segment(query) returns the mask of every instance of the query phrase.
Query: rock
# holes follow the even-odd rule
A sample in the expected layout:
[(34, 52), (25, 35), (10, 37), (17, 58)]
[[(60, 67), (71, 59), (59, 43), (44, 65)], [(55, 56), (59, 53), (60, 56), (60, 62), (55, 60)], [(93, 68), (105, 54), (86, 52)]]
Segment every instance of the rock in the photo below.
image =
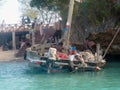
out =
[[(88, 38), (96, 43), (100, 43), (101, 47), (103, 50), (104, 52), (112, 40), (114, 36), (117, 31), (117, 29), (110, 29), (108, 30), (104, 31), (106, 32), (102, 32), (95, 34), (90, 34)], [(112, 55), (116, 54), (120, 55), (120, 32), (119, 32), (111, 45), (107, 53), (107, 54), (111, 54)]]

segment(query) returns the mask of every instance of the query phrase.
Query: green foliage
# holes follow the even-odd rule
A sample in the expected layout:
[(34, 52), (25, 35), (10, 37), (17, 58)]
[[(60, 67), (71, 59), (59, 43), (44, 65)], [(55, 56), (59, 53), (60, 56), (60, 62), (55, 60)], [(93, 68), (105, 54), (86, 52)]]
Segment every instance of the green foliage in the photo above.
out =
[(30, 5), (31, 7), (35, 7), (40, 10), (42, 9), (48, 11), (60, 12), (60, 14), (63, 20), (63, 22), (65, 22), (67, 17), (68, 8), (69, 0), (31, 0)]
[(24, 12), (23, 16), (29, 16), (33, 21), (34, 19), (38, 14), (38, 12), (36, 10), (30, 9), (28, 10), (25, 12)]
[[(58, 7), (62, 5), (63, 3), (60, 2), (62, 1), (66, 2), (64, 1), (69, 1), (67, 0), (63, 1), (65, 0), (31, 0), (30, 5), (31, 7), (35, 7), (39, 9), (42, 8), (42, 9), (47, 8), (49, 10), (58, 10), (62, 8)], [(60, 4), (61, 4), (61, 5), (60, 5)]]
[[(76, 16), (75, 14), (77, 13), (77, 14), (81, 14), (81, 12), (83, 12), (83, 10), (81, 10), (81, 7), (82, 7), (82, 9), (85, 9), (83, 8), (85, 3), (87, 3), (86, 7), (87, 7), (87, 18), (90, 19), (92, 18), (95, 23), (98, 24), (99, 22), (102, 22), (104, 18), (105, 20), (109, 19), (111, 17), (111, 9), (112, 7), (110, 7), (110, 3), (107, 0), (86, 0), (86, 2), (85, 3), (83, 3), (82, 4), (80, 3), (80, 4), (76, 4), (79, 5), (78, 7), (79, 7), (79, 10), (81, 10), (81, 12), (79, 13), (78, 12), (74, 12), (74, 15)], [(68, 10), (69, 0), (33, 0), (30, 2), (30, 4), (32, 7), (37, 7), (39, 9), (39, 8), (47, 8), (48, 10), (57, 10), (57, 11), (60, 11), (60, 13), (62, 13), (62, 16), (64, 13), (66, 13), (66, 10)], [(79, 16), (79, 15), (76, 15)], [(91, 21), (91, 20), (88, 20)], [(92, 16), (94, 16), (92, 17)], [(98, 19), (96, 20), (96, 19)], [(74, 17), (74, 16), (73, 16)]]
[(86, 18), (88, 19), (89, 22), (89, 20), (93, 22), (94, 22), (95, 25), (101, 25), (99, 24), (103, 22), (103, 20), (107, 20), (106, 21), (111, 17), (111, 7), (110, 7), (108, 2), (105, 0), (87, 0), (86, 3), (87, 3), (86, 8), (87, 6), (87, 17), (88, 15), (90, 16)]
[(29, 16), (31, 20), (35, 20), (34, 19), (38, 14), (38, 10), (34, 8), (31, 8), (30, 4), (30, 0), (25, 0), (27, 1), (23, 0), (19, 0), (19, 4), (20, 3), (22, 7), (21, 8), (22, 16)]
[(64, 6), (68, 4), (69, 0), (31, 0), (30, 5), (32, 7), (37, 7), (38, 9), (43, 8), (47, 8), (49, 10), (61, 10)]
[[(74, 7), (72, 21), (72, 32), (77, 34), (74, 35), (78, 36), (76, 35), (78, 35), (79, 38), (81, 38), (80, 36), (84, 37), (85, 29), (85, 23), (86, 25), (89, 33), (90, 32), (92, 31), (89, 31), (89, 27), (91, 28), (92, 26), (92, 29), (96, 29), (102, 26), (102, 25), (104, 26), (108, 26), (106, 25), (114, 22), (106, 23), (110, 21), (108, 20), (120, 18), (120, 4), (117, 4), (116, 1), (118, 0), (83, 0), (83, 2), (81, 3), (75, 2)], [(49, 10), (52, 11), (59, 11), (62, 18), (62, 22), (64, 26), (67, 20), (68, 15), (69, 1), (71, 0), (31, 0), (30, 5), (32, 7), (37, 7), (37, 9), (43, 9), (49, 11)], [(119, 24), (120, 21), (118, 20), (117, 24)]]
[[(86, 12), (86, 19), (88, 23), (88, 25), (99, 26), (104, 22), (102, 21), (106, 22), (113, 17), (115, 16), (113, 15), (120, 15), (120, 5), (119, 5), (112, 1), (114, 0), (85, 0), (85, 2), (81, 3), (76, 2), (75, 5), (73, 16), (73, 22), (76, 23), (82, 27), (84, 26), (83, 24), (85, 17), (84, 12)], [(47, 10), (60, 11), (60, 14), (63, 19), (63, 22), (65, 22), (67, 18), (68, 9), (69, 3), (70, 0), (31, 0), (30, 4), (32, 8), (33, 7), (37, 7), (38, 9), (43, 8), (47, 8)]]
[(115, 16), (119, 17), (120, 15), (120, 4), (114, 4), (113, 7), (112, 12), (115, 12), (113, 13), (114, 15)]

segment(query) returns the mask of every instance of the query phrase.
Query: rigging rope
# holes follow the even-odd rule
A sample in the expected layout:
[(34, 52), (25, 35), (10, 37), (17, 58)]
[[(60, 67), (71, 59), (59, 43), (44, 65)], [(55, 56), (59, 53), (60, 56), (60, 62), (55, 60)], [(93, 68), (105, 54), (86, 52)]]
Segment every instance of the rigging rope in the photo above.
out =
[(118, 28), (118, 29), (110, 43), (105, 51), (104, 56), (103, 54), (103, 58), (104, 58), (108, 51), (113, 42), (118, 34), (120, 30), (120, 28)]

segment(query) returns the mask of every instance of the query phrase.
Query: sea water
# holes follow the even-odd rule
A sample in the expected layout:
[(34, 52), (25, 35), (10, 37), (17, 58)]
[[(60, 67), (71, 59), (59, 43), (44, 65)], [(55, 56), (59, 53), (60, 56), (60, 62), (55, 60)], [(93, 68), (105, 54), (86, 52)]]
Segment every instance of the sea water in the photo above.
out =
[(64, 73), (52, 73), (48, 74), (44, 72), (42, 72), (38, 70), (33, 69), (28, 66), (28, 62), (24, 61), (12, 61), (10, 62), (1, 62), (0, 65), (0, 90), (120, 90), (120, 62), (107, 62), (106, 66), (101, 71), (95, 72), (88, 72)]

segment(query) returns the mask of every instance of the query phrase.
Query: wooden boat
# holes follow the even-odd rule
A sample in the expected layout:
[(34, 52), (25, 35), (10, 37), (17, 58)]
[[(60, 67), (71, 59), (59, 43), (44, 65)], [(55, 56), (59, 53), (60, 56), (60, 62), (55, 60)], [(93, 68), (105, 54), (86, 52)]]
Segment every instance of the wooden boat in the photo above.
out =
[[(77, 60), (72, 61), (72, 65), (71, 62), (68, 58), (66, 59), (63, 58), (57, 59), (53, 61), (48, 64), (49, 61), (47, 57), (45, 56), (41, 56), (39, 52), (38, 51), (40, 50), (35, 50), (37, 51), (30, 49), (32, 48), (27, 48), (26, 53), (26, 58), (29, 62), (30, 67), (36, 67), (40, 69), (49, 73), (50, 72), (74, 72), (78, 71), (76, 72), (81, 71), (97, 71), (101, 70), (101, 68), (105, 65), (106, 61), (105, 60), (93, 61), (87, 61), (84, 63), (88, 64), (86, 66), (81, 63), (81, 61)], [(49, 48), (47, 47), (46, 47), (47, 49)], [(49, 65), (50, 63), (51, 65), (51, 66)]]
[[(87, 60), (86, 59), (85, 63), (82, 62), (78, 60), (75, 60), (71, 61), (71, 60), (67, 58), (68, 59), (58, 59), (50, 61), (46, 55), (43, 56), (44, 53), (46, 53), (44, 52), (49, 50), (46, 50), (50, 48), (49, 44), (48, 46), (43, 44), (44, 48), (40, 45), (37, 45), (40, 47), (35, 48), (33, 45), (33, 49), (31, 48), (27, 49), (26, 52), (26, 59), (29, 60), (30, 64), (30, 66), (37, 67), (38, 67), (43, 70), (49, 72), (47, 73), (52, 72), (56, 72), (71, 71), (69, 72), (73, 71), (71, 72), (78, 71), (97, 71), (102, 69), (100, 68), (104, 66), (106, 62), (103, 58), (99, 58), (99, 48), (97, 48), (97, 59), (93, 58), (95, 59), (91, 61)], [(69, 45), (70, 31), (71, 27), (70, 29), (71, 25), (72, 17), (74, 1), (72, 0), (70, 0), (70, 5), (68, 13), (68, 19), (66, 24), (67, 32), (63, 34), (64, 44), (68, 47)]]

